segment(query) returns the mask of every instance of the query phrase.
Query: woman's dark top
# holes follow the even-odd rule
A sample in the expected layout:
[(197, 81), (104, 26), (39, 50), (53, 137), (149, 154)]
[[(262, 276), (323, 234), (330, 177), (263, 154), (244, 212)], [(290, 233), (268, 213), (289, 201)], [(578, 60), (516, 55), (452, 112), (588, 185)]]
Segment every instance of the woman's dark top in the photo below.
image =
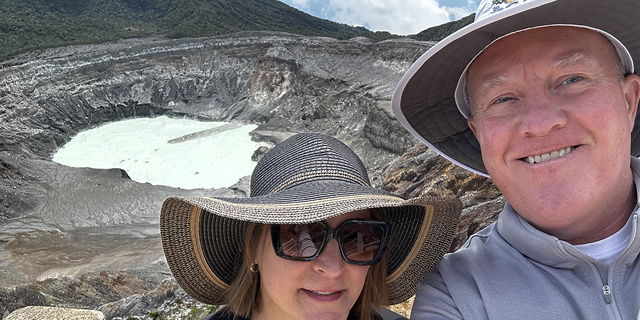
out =
[(224, 309), (219, 310), (213, 314), (209, 315), (201, 320), (249, 320), (249, 319), (242, 317), (235, 317), (234, 319), (234, 314), (231, 314), (233, 313), (227, 311), (226, 308), (222, 308)]
[[(235, 319), (233, 314), (224, 308), (202, 319), (203, 320), (251, 320), (243, 317), (235, 317)], [(373, 320), (394, 320), (407, 319), (385, 308), (381, 308), (383, 315), (389, 315), (384, 317), (376, 312), (373, 313)], [(347, 320), (357, 320), (359, 319), (350, 313)]]

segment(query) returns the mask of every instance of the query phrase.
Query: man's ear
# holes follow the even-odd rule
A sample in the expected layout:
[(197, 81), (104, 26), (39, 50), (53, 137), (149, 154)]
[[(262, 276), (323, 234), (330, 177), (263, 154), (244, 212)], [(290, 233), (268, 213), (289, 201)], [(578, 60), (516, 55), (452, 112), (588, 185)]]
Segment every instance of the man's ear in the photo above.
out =
[(629, 118), (631, 128), (633, 128), (635, 121), (638, 105), (640, 98), (640, 77), (636, 74), (631, 74), (626, 76), (623, 82), (622, 86), (625, 99), (627, 106), (627, 111)]
[(475, 118), (471, 117), (467, 119), (467, 122), (469, 127), (472, 131), (476, 137), (477, 139), (478, 137), (478, 136), (475, 125), (474, 124), (474, 119)]

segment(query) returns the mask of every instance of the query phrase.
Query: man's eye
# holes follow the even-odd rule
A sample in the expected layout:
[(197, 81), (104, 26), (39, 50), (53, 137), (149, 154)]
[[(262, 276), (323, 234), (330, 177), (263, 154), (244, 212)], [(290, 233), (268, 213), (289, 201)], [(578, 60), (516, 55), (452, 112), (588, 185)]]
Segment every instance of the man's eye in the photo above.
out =
[(572, 84), (580, 81), (584, 78), (580, 76), (571, 76), (563, 81), (562, 84)]
[(497, 99), (492, 103), (494, 104), (498, 104), (507, 102), (513, 99), (512, 97), (501, 97)]

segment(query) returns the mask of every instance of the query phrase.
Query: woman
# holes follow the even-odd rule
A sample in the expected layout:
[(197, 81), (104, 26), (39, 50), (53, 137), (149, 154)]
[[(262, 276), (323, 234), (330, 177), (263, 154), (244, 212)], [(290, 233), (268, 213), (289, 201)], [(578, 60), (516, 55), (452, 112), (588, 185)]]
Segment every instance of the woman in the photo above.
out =
[(187, 293), (201, 302), (218, 305), (226, 304), (224, 310), (213, 315), (210, 319), (376, 319), (376, 307), (404, 301), (414, 294), (418, 283), (436, 264), (448, 248), (458, 220), (461, 204), (455, 199), (442, 200), (426, 197), (405, 200), (392, 194), (372, 188), (365, 169), (359, 158), (345, 145), (336, 139), (322, 134), (305, 133), (294, 136), (277, 145), (260, 160), (252, 174), (250, 198), (169, 198), (163, 205), (161, 217), (162, 240), (168, 263), (176, 279)]

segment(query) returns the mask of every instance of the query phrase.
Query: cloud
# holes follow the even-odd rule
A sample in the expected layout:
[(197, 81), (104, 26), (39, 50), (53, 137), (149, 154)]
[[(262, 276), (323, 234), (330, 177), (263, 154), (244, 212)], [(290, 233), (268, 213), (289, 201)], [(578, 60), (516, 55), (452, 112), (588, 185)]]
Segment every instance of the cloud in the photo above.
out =
[(467, 1), (467, 6), (463, 7), (445, 7), (445, 9), (450, 15), (451, 20), (457, 20), (467, 16), (472, 13), (476, 11), (478, 4), (473, 1)]
[(308, 8), (308, 3), (311, 1), (307, 0), (291, 0), (287, 1), (283, 1), (297, 8)]
[(429, 27), (450, 21), (450, 13), (446, 7), (440, 6), (436, 0), (407, 1), (397, 0), (328, 0), (323, 9), (322, 15), (331, 20), (352, 25), (361, 25), (375, 31), (387, 31), (397, 34), (415, 34)]
[(465, 1), (455, 0), (280, 0), (290, 5), (315, 16), (346, 24), (365, 27), (373, 31), (388, 31), (395, 34), (415, 34), (427, 28), (461, 18), (475, 11), (478, 0), (467, 0), (464, 6)]

